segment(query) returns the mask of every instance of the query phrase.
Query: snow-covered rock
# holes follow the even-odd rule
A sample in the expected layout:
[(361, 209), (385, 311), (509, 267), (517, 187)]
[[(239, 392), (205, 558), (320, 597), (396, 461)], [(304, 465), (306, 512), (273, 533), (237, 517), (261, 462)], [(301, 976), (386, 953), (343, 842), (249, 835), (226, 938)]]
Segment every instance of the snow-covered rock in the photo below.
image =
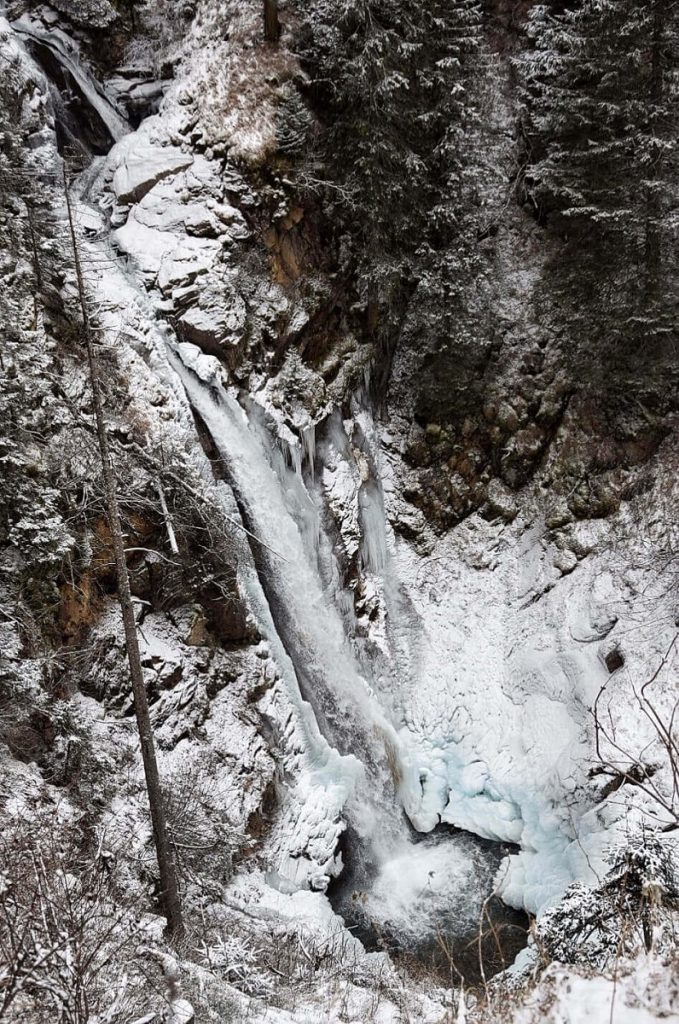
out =
[(136, 133), (119, 142), (109, 157), (113, 172), (113, 188), (118, 201), (122, 203), (139, 202), (156, 183), (190, 166), (193, 162), (193, 157), (172, 146), (160, 147), (149, 143)]

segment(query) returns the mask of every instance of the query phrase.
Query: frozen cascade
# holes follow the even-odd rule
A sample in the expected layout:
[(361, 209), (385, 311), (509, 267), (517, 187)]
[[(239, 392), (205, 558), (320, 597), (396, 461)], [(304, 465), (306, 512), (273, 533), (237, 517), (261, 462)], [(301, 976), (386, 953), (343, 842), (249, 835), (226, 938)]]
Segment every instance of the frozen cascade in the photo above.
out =
[[(322, 888), (337, 871), (336, 845), (343, 828), (341, 812), (364, 771), (360, 762), (350, 754), (342, 756), (327, 741), (320, 731), (314, 711), (301, 695), (294, 666), (273, 622), (269, 605), (243, 535), (237, 533), (233, 542), (241, 549), (237, 559), (239, 580), (261, 633), (265, 638), (285, 690), (286, 699), (283, 714), (295, 713), (286, 726), (286, 732), (295, 732), (293, 745), (301, 762), (300, 791), (296, 798), (302, 812), (294, 822), (294, 836), (282, 834), (277, 845), (278, 862), (269, 882), (282, 889), (306, 887)], [(191, 409), (180, 379), (167, 359), (169, 342), (175, 338), (163, 323), (156, 320), (153, 302), (103, 238), (85, 236), (82, 241), (89, 283), (100, 304), (101, 321), (112, 334), (119, 332), (118, 310), (123, 306), (133, 325), (128, 335), (136, 351), (143, 356), (159, 379), (172, 389), (183, 409), (189, 429), (188, 444), (193, 435), (193, 457), (209, 487), (213, 488), (227, 515), (234, 516), (233, 499), (226, 484), (214, 484), (211, 470), (191, 423)], [(71, 188), (80, 220), (94, 226), (98, 221), (96, 211), (85, 203), (101, 172), (103, 161), (95, 159)], [(310, 858), (300, 857), (296, 850), (309, 843)], [(148, 325), (136, 342), (132, 341), (140, 323)]]
[[(323, 736), (340, 752), (339, 766), (354, 754), (365, 769), (343, 807), (349, 838), (340, 847), (348, 866), (334, 887), (333, 905), (371, 942), (383, 932), (413, 947), (434, 951), (436, 930), (445, 922), (455, 921), (458, 934), (467, 938), (474, 932), (483, 900), (492, 889), (492, 881), (503, 854), (499, 847), (481, 843), (473, 837), (448, 833), (416, 839), (402, 811), (401, 800), (414, 783), (405, 770), (400, 741), (365, 678), (361, 675), (345, 635), (341, 612), (326, 597), (317, 571), (318, 544), (309, 544), (290, 507), (299, 509), (304, 500), (298, 492), (305, 489), (278, 446), (267, 441), (254, 409), (249, 416), (222, 382), (219, 363), (190, 344), (169, 345), (170, 360), (182, 380), (191, 405), (211, 435), (225, 461), (246, 527), (265, 543), (252, 545), (271, 614), (265, 608), (257, 610), (260, 622), (269, 617), (273, 650), (288, 666), (291, 662), (303, 696), (311, 705)], [(375, 565), (386, 556), (381, 498), (378, 491), (370, 496), (374, 515), (371, 559)], [(405, 873), (411, 881), (406, 887), (395, 884)], [(296, 685), (291, 673), (289, 685)]]
[(130, 131), (130, 126), (99, 83), (95, 81), (87, 69), (82, 65), (78, 53), (71, 47), (63, 34), (55, 30), (46, 33), (30, 17), (24, 16), (12, 25), (18, 35), (46, 49), (62, 68), (67, 71), (90, 106), (100, 118), (114, 142), (119, 140)]
[(296, 476), (301, 477), (302, 473), (302, 453), (300, 445), (294, 442), (289, 441), (285, 443), (285, 453), (287, 457), (287, 462), (292, 468), (296, 475)]
[(301, 434), (302, 443), (304, 454), (309, 466), (312, 479), (315, 471), (316, 447), (315, 425), (312, 424), (302, 429)]
[[(356, 754), (370, 776), (372, 799), (364, 817), (371, 820), (370, 832), (375, 825), (375, 804), (380, 803), (386, 812), (379, 817), (394, 822), (397, 784), (390, 774), (389, 765), (398, 766), (400, 741), (356, 667), (338, 612), (326, 601), (315, 566), (310, 565), (309, 554), (315, 554), (316, 544), (309, 545), (287, 508), (285, 491), (266, 451), (239, 404), (227, 390), (216, 386), (212, 358), (203, 356), (196, 347), (182, 343), (172, 361), (183, 382), (192, 406), (208, 429), (228, 467), (234, 488), (246, 510), (250, 530), (281, 554), (276, 558), (268, 547), (259, 544), (258, 559), (266, 579), (270, 605), (274, 603), (277, 628), (294, 663), (303, 694), (313, 707), (323, 733), (342, 754)], [(354, 820), (361, 816), (358, 806), (354, 807)]]

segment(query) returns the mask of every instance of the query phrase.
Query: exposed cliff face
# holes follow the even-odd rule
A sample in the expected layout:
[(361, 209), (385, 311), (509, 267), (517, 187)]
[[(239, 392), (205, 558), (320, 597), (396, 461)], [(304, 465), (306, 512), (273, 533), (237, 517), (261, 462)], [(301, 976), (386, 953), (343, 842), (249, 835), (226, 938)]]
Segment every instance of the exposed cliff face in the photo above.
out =
[[(0, 151), (0, 230), (3, 242), (2, 547), (3, 580), (1, 752), (8, 788), (1, 813), (14, 843), (39, 845), (48, 831), (62, 838), (42, 851), (57, 864), (105, 863), (135, 1018), (157, 1008), (139, 980), (150, 963), (131, 949), (145, 935), (167, 978), (179, 971), (185, 991), (167, 983), (173, 1021), (187, 1021), (186, 993), (208, 1021), (253, 1013), (286, 975), (276, 1019), (293, 1022), (322, 1005), (338, 1021), (349, 1002), (355, 1019), (396, 1019), (398, 975), (383, 953), (367, 954), (332, 914), (325, 890), (366, 939), (432, 952), (449, 928), (452, 955), (472, 979), (477, 966), (464, 950), (493, 891), (517, 910), (541, 915), (576, 880), (582, 888), (541, 924), (539, 950), (556, 948), (560, 917), (610, 898), (609, 853), (652, 820), (676, 828), (676, 763), (671, 732), (676, 628), (676, 373), (673, 340), (620, 354), (586, 337), (557, 284), (564, 241), (536, 210), (527, 185), (517, 68), (530, 4), (462, 4), (433, 43), (438, 4), (409, 18), (405, 51), (384, 12), (372, 19), (356, 4), (340, 18), (332, 2), (282, 7), (280, 43), (263, 45), (260, 4), (137, 5), (64, 3), (13, 5), (0, 25), (1, 101), (9, 116)], [(145, 804), (75, 293), (73, 267), (63, 220), (62, 155), (68, 156), (87, 291), (98, 334), (143, 662), (193, 945), (174, 960), (159, 935)], [(409, 978), (405, 998), (415, 1019), (440, 1020), (453, 1011), (450, 993)], [(629, 884), (670, 886), (666, 835)], [(107, 960), (95, 1010), (123, 975)], [(443, 823), (454, 828), (413, 844), (404, 816), (424, 835)], [(40, 997), (28, 989), (15, 1006), (40, 1014)], [(488, 970), (501, 968), (503, 952), (482, 945)], [(498, 913), (497, 928), (523, 928), (524, 918)], [(565, 955), (582, 964), (577, 928)], [(291, 954), (265, 952), (273, 931)], [(498, 845), (492, 847), (455, 838), (455, 828)], [(28, 807), (50, 822), (35, 833)], [(342, 999), (331, 991), (336, 969), (344, 986)], [(451, 67), (461, 94), (446, 92)], [(591, 954), (600, 967), (612, 943)], [(641, 985), (630, 962), (629, 991)], [(502, 946), (513, 956), (524, 937)]]

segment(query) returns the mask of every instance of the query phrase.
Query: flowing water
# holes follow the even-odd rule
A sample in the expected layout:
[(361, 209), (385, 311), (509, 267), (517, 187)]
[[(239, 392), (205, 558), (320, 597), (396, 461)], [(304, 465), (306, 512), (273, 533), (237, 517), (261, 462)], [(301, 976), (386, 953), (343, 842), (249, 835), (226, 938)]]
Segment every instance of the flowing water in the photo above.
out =
[(81, 62), (78, 52), (58, 30), (47, 31), (29, 17), (25, 16), (12, 26), (47, 74), (61, 151), (81, 147), (92, 153), (105, 153), (111, 145), (130, 131), (130, 126), (113, 101)]

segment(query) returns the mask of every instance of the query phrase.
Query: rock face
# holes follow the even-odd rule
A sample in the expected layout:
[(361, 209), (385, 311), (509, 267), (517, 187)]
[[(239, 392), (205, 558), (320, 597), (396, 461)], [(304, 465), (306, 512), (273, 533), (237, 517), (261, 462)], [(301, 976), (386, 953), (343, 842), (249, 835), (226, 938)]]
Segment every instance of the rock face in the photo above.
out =
[(64, 15), (75, 24), (93, 29), (105, 29), (112, 25), (119, 16), (114, 5), (107, 0), (51, 0), (49, 6)]
[(246, 308), (239, 296), (226, 293), (220, 298), (216, 297), (211, 304), (209, 294), (201, 297), (200, 304), (192, 307), (178, 318), (178, 331), (183, 340), (193, 343), (206, 352), (221, 356), (227, 365), (235, 365), (238, 360), (239, 349), (242, 345), (246, 324)]

